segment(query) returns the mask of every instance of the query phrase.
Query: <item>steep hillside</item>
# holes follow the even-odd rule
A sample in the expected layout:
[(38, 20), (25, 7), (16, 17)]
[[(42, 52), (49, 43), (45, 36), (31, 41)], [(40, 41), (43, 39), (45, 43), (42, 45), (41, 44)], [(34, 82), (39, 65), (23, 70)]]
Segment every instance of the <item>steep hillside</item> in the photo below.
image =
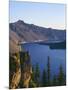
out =
[(10, 44), (10, 50), (11, 52), (15, 52), (19, 50), (18, 46), (18, 42), (21, 41), (31, 42), (35, 40), (42, 40), (46, 42), (46, 41), (57, 40), (61, 41), (62, 39), (62, 41), (65, 40), (66, 36), (66, 30), (59, 30), (50, 28), (46, 28), (38, 26), (32, 24), (28, 24), (23, 21), (19, 20), (19, 21), (12, 23), (9, 24), (9, 30)]

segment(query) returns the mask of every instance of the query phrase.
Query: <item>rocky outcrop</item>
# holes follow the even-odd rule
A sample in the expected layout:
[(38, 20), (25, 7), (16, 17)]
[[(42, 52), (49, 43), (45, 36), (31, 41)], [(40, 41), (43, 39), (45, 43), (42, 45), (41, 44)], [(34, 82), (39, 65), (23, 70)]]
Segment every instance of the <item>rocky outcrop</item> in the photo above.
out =
[(14, 89), (18, 87), (19, 81), (20, 83), (21, 74), (20, 61), (18, 57), (16, 56), (18, 55), (13, 55), (11, 56), (10, 57), (10, 70), (9, 68), (10, 72), (9, 70), (10, 74), (9, 72), (10, 78), (9, 76), (10, 81), (9, 79), (10, 84), (9, 82), (9, 87), (10, 89)]
[(66, 36), (65, 38), (66, 34), (66, 30), (59, 30), (50, 28), (46, 28), (42, 27), (32, 24), (28, 24), (21, 20), (16, 21), (18, 22), (10, 23), (9, 26), (9, 37), (10, 37), (9, 41), (10, 39), (9, 44), (10, 42), (9, 48), (11, 53), (15, 53), (19, 51), (19, 49), (17, 45), (19, 41), (20, 41), (24, 42), (22, 41), (31, 42), (37, 40), (49, 41), (47, 40), (51, 41), (52, 40), (58, 40), (62, 41), (65, 40)]
[(14, 55), (10, 56), (10, 71), (9, 76), (10, 74), (9, 80), (10, 78), (9, 83), (10, 81), (9, 86), (10, 89), (20, 88), (24, 88), (22, 87), (27, 88), (29, 87), (29, 82), (31, 78), (32, 70), (32, 68), (30, 60), (29, 53), (27, 52), (21, 52), (17, 54), (12, 54)]
[(21, 79), (20, 83), (21, 81), (20, 86), (21, 88), (25, 87), (23, 88), (28, 88), (29, 86), (29, 82), (31, 78), (32, 70), (32, 68), (29, 54), (28, 52), (20, 52), (20, 56), (21, 68)]

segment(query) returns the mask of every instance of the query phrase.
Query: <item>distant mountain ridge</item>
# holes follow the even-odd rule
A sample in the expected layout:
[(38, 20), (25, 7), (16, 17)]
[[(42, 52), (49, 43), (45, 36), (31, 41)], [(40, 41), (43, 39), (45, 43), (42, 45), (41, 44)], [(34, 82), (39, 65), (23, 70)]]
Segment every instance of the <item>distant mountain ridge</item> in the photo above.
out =
[(9, 38), (10, 42), (10, 46), (9, 44), (10, 50), (11, 52), (15, 52), (19, 50), (18, 46), (17, 45), (19, 41), (22, 41), (31, 42), (35, 40), (42, 40), (46, 42), (47, 41), (52, 41), (50, 40), (54, 41), (52, 40), (56, 41), (54, 40), (63, 41), (66, 39), (66, 30), (59, 30), (50, 28), (46, 28), (42, 27), (32, 24), (28, 24), (21, 20), (16, 21), (18, 22), (10, 23), (9, 26), (9, 36), (10, 40)]

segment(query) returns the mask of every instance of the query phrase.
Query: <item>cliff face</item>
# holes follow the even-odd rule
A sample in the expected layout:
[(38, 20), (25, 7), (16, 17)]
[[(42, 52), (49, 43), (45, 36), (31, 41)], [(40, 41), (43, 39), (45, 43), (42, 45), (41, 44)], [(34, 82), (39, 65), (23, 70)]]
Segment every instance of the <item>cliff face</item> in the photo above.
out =
[(16, 89), (14, 88), (18, 87), (19, 81), (20, 83), (21, 74), (20, 61), (18, 57), (17, 59), (17, 55), (14, 55), (10, 56), (10, 63), (9, 61), (10, 65), (9, 68), (10, 66), (9, 71), (9, 76), (10, 74), (9, 79), (10, 79), (9, 82), (9, 88), (12, 89)]
[(18, 54), (13, 54), (15, 55), (10, 56), (10, 69), (9, 69), (10, 71), (9, 76), (10, 74), (9, 80), (10, 78), (9, 83), (10, 81), (9, 85), (9, 88), (12, 89), (18, 88), (27, 87), (25, 88), (29, 87), (29, 82), (31, 78), (32, 70), (31, 63), (30, 65), (30, 60), (28, 52), (20, 52), (20, 56), (18, 52)]
[(21, 69), (21, 76), (20, 87), (22, 88), (25, 87), (23, 88), (28, 88), (29, 86), (29, 82), (31, 78), (32, 70), (32, 68), (29, 54), (28, 52), (20, 52), (20, 55), (21, 59), (20, 57)]
[(13, 23), (10, 23), (9, 26), (9, 34), (10, 40), (9, 38), (10, 42), (10, 46), (9, 44), (10, 52), (13, 53), (20, 51), (19, 50), (18, 45), (17, 45), (19, 41), (20, 41), (24, 42), (22, 41), (30, 42), (36, 40), (41, 40), (46, 41), (50, 40), (48, 41), (55, 40), (53, 41), (57, 40), (61, 40), (59, 41), (64, 40), (65, 40), (66, 36), (66, 30), (59, 30), (50, 28), (46, 28), (38, 26), (32, 24), (28, 24), (24, 22), (21, 20), (18, 21)]

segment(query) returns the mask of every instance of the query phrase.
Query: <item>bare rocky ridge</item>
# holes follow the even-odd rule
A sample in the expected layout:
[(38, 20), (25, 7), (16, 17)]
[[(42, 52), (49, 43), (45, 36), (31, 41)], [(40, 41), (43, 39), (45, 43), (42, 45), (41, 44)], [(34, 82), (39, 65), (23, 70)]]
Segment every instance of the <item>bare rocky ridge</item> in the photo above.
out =
[(30, 42), (36, 40), (42, 40), (46, 42), (46, 41), (51, 40), (49, 41), (54, 40), (65, 40), (66, 36), (66, 30), (59, 30), (50, 28), (46, 28), (38, 26), (32, 24), (28, 24), (21, 20), (18, 21), (13, 23), (10, 23), (9, 26), (9, 32), (10, 42), (9, 46), (10, 50), (11, 53), (19, 51), (18, 44), (19, 41), (23, 41)]

